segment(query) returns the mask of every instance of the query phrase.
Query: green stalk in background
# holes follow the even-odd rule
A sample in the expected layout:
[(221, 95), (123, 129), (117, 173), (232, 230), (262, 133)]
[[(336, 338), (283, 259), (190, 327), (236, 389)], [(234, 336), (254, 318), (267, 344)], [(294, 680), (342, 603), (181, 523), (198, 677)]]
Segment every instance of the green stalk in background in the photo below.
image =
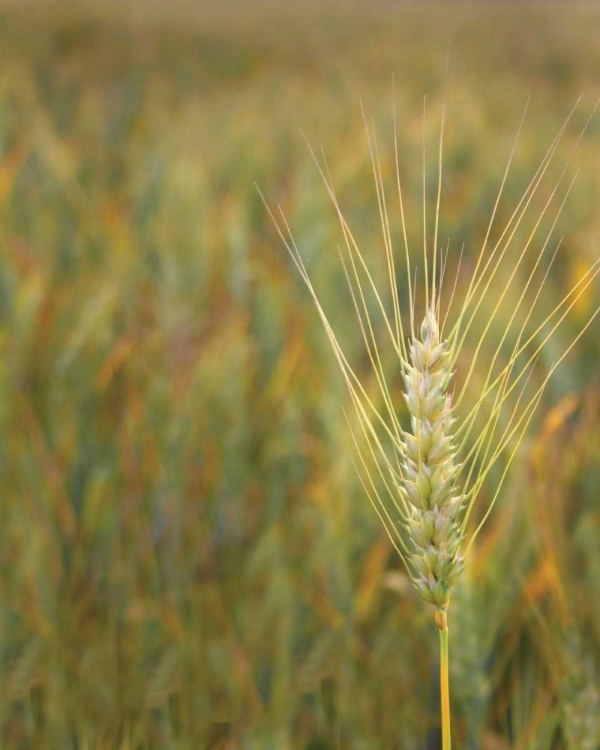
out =
[[(599, 313), (597, 308), (542, 374), (534, 367), (556, 331), (599, 274), (600, 260), (593, 264), (549, 313), (541, 313), (536, 305), (559, 248), (550, 253), (552, 233), (573, 182), (562, 188), (570, 159), (551, 188), (543, 183), (575, 107), (553, 140), (505, 226), (492, 242), (492, 231), (521, 128), (513, 146), (471, 276), (457, 295), (457, 278), (448, 299), (443, 291), (447, 252), (438, 242), (442, 182), (444, 103), (438, 157), (437, 195), (433, 238), (427, 237), (425, 153), (423, 157), (423, 233), (418, 288), (415, 261), (409, 245), (394, 117), (395, 186), (398, 201), (401, 251), (396, 251), (375, 131), (365, 123), (380, 216), (387, 280), (381, 284), (353, 234), (339, 204), (326, 164), (314, 157), (337, 214), (343, 238), (341, 256), (352, 303), (377, 388), (373, 394), (343, 351), (282, 212), (270, 214), (313, 298), (349, 392), (356, 421), (349, 423), (357, 450), (357, 469), (365, 492), (405, 566), (415, 591), (434, 607), (440, 640), (441, 721), (444, 750), (451, 748), (447, 614), (452, 589), (465, 565), (465, 558), (498, 497), (507, 473), (553, 373)], [(493, 468), (498, 467), (488, 505), (476, 524), (469, 524), (479, 492)], [(404, 384), (405, 412), (393, 392), (386, 364), (392, 351)], [(545, 200), (532, 225), (524, 232), (524, 221), (533, 200), (543, 192)], [(405, 268), (403, 286), (398, 271), (400, 257)], [(508, 319), (499, 334), (493, 323)], [(467, 341), (471, 344), (468, 357), (461, 357)], [(540, 238), (544, 220), (551, 224)]]

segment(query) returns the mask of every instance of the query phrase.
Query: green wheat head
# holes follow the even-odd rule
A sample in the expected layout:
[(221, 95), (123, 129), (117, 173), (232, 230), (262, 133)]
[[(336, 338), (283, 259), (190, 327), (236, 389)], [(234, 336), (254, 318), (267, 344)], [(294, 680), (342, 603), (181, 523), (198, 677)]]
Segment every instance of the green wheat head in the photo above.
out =
[[(574, 181), (562, 189), (570, 157), (556, 182), (523, 240), (523, 221), (548, 174), (548, 168), (576, 107), (556, 135), (497, 240), (491, 241), (492, 229), (521, 131), (522, 119), (467, 289), (456, 299), (456, 282), (447, 295), (444, 281), (447, 253), (438, 244), (441, 195), (445, 102), (440, 131), (435, 226), (431, 242), (426, 233), (425, 166), (423, 170), (423, 244), (419, 253), (422, 281), (419, 286), (409, 243), (396, 136), (395, 141), (396, 200), (399, 212), (400, 239), (393, 241), (389, 211), (374, 127), (365, 120), (381, 223), (387, 279), (385, 286), (378, 283), (341, 210), (325, 160), (314, 158), (336, 210), (344, 240), (340, 252), (351, 300), (380, 396), (374, 398), (345, 355), (281, 210), (271, 215), (313, 299), (350, 394), (357, 420), (349, 420), (357, 450), (357, 468), (366, 494), (405, 565), (415, 590), (445, 617), (452, 588), (463, 570), (466, 556), (495, 503), (507, 473), (553, 373), (599, 313), (597, 308), (541, 376), (534, 366), (579, 299), (590, 289), (600, 269), (597, 260), (549, 313), (540, 314), (539, 298), (559, 248), (552, 245), (552, 233)], [(404, 404), (394, 400), (383, 362), (392, 351), (404, 384)], [(494, 466), (496, 482), (489, 501), (477, 524), (468, 524), (483, 485)], [(460, 357), (468, 336), (477, 333), (469, 364)], [(404, 265), (406, 295), (401, 300), (399, 264)], [(550, 216), (550, 227), (540, 241), (539, 234)], [(463, 368), (456, 378), (459, 360)]]

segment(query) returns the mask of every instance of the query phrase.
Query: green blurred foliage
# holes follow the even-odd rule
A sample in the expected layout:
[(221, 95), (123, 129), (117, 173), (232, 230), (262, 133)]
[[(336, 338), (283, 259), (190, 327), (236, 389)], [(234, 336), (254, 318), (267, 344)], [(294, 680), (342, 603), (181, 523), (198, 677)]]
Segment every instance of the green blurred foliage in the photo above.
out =
[[(367, 380), (369, 375), (335, 247), (340, 235), (330, 200), (300, 132), (325, 153), (340, 202), (365, 251), (380, 252), (379, 219), (361, 107), (376, 124), (384, 177), (393, 179), (391, 74), (395, 75), (400, 160), (411, 237), (417, 246), (421, 231), (423, 96), (427, 96), (425, 128), (429, 198), (435, 198), (436, 156), (447, 44), (451, 45), (441, 236), (451, 240), (450, 274), (465, 243), (457, 295), (468, 281), (527, 99), (532, 99), (495, 225), (506, 223), (549, 144), (583, 89), (584, 97), (550, 170), (557, 178), (599, 91), (600, 62), (590, 28), (600, 20), (593, 6), (427, 5), (413, 6), (245, 7), (156, 13), (123, 8), (0, 9), (0, 686), (0, 745), (4, 748), (311, 748), (435, 748), (437, 733), (436, 634), (431, 611), (416, 599), (354, 472), (355, 449), (343, 414), (348, 398), (313, 305), (262, 205), (255, 182), (272, 205), (281, 207), (349, 354)], [(598, 588), (600, 565), (598, 325), (594, 323), (551, 384), (540, 415), (469, 564), (450, 611), (454, 727), (456, 748), (598, 748)], [(563, 242), (539, 305), (550, 308), (599, 255), (600, 117), (596, 116), (582, 139), (567, 177), (581, 171), (553, 235)], [(548, 367), (599, 303), (594, 287), (570, 314), (543, 366)]]

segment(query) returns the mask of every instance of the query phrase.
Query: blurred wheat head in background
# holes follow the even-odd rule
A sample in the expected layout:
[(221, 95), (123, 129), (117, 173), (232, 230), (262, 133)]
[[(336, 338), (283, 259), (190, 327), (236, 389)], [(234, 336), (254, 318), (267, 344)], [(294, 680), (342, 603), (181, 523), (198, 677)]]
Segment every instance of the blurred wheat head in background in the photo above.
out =
[[(554, 267), (561, 241), (552, 239), (556, 224), (576, 177), (565, 180), (574, 152), (596, 108), (592, 112), (557, 179), (549, 188), (544, 184), (550, 164), (577, 107), (578, 101), (548, 148), (506, 224), (492, 242), (492, 231), (525, 116), (521, 120), (488, 224), (465, 289), (457, 293), (458, 272), (451, 281), (444, 277), (451, 247), (439, 243), (444, 129), (446, 102), (442, 109), (433, 236), (427, 237), (425, 146), (423, 156), (423, 235), (417, 261), (409, 244), (397, 141), (397, 119), (394, 113), (396, 203), (399, 213), (399, 243), (393, 235), (375, 127), (363, 114), (381, 223), (387, 282), (383, 286), (370, 269), (368, 252), (360, 248), (339, 203), (324, 155), (321, 160), (311, 151), (335, 209), (344, 238), (339, 251), (353, 308), (378, 392), (371, 394), (344, 352), (313, 283), (283, 212), (269, 211), (292, 258), (312, 296), (350, 394), (355, 418), (347, 417), (357, 450), (356, 464), (362, 485), (421, 597), (443, 612), (448, 606), (451, 588), (463, 569), (465, 556), (484, 524), (552, 375), (599, 313), (596, 308), (542, 374), (536, 365), (569, 313), (589, 291), (600, 269), (600, 260), (591, 264), (562, 298), (546, 311), (540, 303), (540, 295)], [(501, 467), (491, 499), (474, 528), (469, 531), (472, 513), (482, 486), (498, 463)], [(393, 352), (404, 387), (403, 401), (396, 399), (383, 361)], [(535, 197), (543, 193), (543, 201), (524, 237), (519, 233)], [(468, 361), (460, 361), (463, 346), (468, 336), (476, 338)], [(503, 321), (500, 333), (494, 324)]]

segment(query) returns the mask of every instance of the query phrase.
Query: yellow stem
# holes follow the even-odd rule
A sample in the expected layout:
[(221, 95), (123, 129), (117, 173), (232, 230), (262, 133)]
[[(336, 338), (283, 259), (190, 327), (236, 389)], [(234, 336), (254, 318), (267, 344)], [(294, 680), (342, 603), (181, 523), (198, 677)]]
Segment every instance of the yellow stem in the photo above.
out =
[(440, 685), (441, 707), (442, 735), (442, 750), (451, 750), (450, 706), (449, 691), (449, 661), (448, 638), (449, 634), (447, 620), (447, 615), (445, 610), (437, 610), (435, 617), (439, 629), (440, 639)]

